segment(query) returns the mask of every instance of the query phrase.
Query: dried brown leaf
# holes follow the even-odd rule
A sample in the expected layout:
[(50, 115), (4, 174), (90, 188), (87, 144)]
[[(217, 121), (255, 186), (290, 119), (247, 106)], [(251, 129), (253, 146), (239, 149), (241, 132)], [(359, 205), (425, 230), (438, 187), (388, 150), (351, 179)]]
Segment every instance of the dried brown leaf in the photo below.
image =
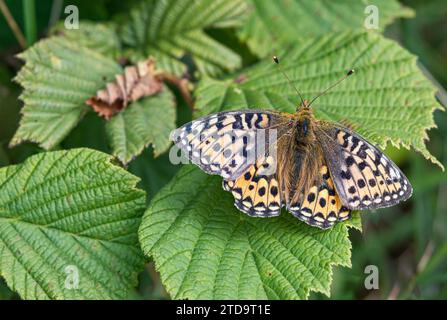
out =
[(144, 97), (154, 95), (162, 90), (162, 80), (156, 76), (155, 63), (154, 59), (149, 59), (132, 66), (126, 67), (123, 73), (116, 76), (116, 82), (108, 83), (105, 89), (97, 91), (96, 96), (92, 97), (86, 101), (98, 114), (106, 119), (110, 119), (115, 114), (121, 111), (127, 107), (129, 103), (135, 101)]

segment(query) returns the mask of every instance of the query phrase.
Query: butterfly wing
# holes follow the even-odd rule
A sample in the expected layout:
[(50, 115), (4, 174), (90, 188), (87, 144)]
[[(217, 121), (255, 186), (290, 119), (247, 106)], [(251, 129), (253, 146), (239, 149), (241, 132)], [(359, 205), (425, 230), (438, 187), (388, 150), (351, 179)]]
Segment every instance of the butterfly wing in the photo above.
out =
[(286, 114), (278, 112), (265, 110), (243, 110), (223, 112), (210, 115), (191, 122), (175, 130), (171, 135), (171, 139), (185, 152), (189, 159), (207, 173), (220, 175), (224, 178), (223, 188), (232, 193), (235, 199), (235, 206), (241, 211), (251, 216), (267, 217), (279, 215), (282, 204), (276, 170), (277, 152), (277, 141), (288, 129), (287, 123), (291, 123), (291, 118)]
[(216, 113), (193, 121), (173, 131), (170, 138), (187, 156), (190, 161), (198, 166), (207, 173), (220, 175), (225, 179), (234, 180), (244, 174), (250, 166), (254, 165), (259, 158), (265, 157), (268, 152), (271, 143), (276, 142), (277, 135), (281, 133), (282, 125), (290, 120), (283, 113), (265, 110), (241, 110)]
[(276, 216), (280, 214), (282, 203), (276, 169), (276, 159), (273, 155), (259, 158), (254, 165), (252, 165), (238, 178), (234, 180), (223, 180), (223, 188), (232, 193), (235, 199), (235, 206), (241, 211), (251, 216), (260, 217), (267, 217)]
[(319, 141), (324, 151), (325, 158), (334, 181), (336, 190), (343, 202), (348, 208), (353, 210), (372, 209), (392, 206), (409, 198), (412, 193), (412, 187), (408, 180), (398, 167), (385, 155), (376, 147), (357, 134), (346, 128), (337, 126), (320, 126), (321, 131), (318, 135)]
[(335, 189), (333, 181), (328, 169), (327, 165), (324, 163), (319, 166), (319, 171), (317, 175), (311, 178), (313, 181), (309, 188), (299, 190), (296, 194), (292, 195), (292, 199), (287, 205), (287, 210), (295, 216), (309, 225), (318, 227), (322, 229), (326, 229), (331, 227), (337, 222), (346, 220), (351, 217), (351, 212), (342, 202)]

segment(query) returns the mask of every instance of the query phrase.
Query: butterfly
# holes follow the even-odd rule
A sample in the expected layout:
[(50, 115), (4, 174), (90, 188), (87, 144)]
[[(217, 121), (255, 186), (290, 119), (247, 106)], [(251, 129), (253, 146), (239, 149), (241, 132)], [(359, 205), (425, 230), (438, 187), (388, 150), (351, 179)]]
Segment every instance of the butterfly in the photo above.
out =
[(282, 207), (299, 219), (312, 226), (327, 230), (337, 222), (349, 219), (353, 210), (375, 209), (392, 206), (409, 198), (412, 193), (412, 186), (400, 169), (378, 148), (346, 126), (336, 123), (315, 118), (311, 105), (315, 98), (310, 103), (304, 99), (294, 114), (279, 111), (250, 109), (221, 112), (209, 115), (190, 122), (171, 132), (171, 139), (191, 161), (207, 173), (223, 176), (223, 189), (232, 193), (235, 206), (241, 211), (252, 217), (271, 217), (279, 215)]

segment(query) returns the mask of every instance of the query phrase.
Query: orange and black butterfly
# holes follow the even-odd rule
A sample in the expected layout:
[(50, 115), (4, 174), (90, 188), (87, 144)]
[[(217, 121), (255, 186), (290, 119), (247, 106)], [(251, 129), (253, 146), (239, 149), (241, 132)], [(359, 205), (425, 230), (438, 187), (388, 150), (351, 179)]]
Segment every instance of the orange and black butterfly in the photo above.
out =
[(188, 123), (172, 132), (171, 138), (193, 163), (209, 174), (217, 174), (223, 177), (223, 188), (232, 193), (235, 199), (235, 206), (241, 211), (253, 217), (267, 217), (278, 216), (282, 207), (299, 219), (310, 225), (325, 229), (332, 227), (337, 222), (349, 219), (353, 210), (375, 209), (392, 206), (409, 198), (412, 193), (412, 188), (408, 180), (398, 167), (380, 150), (350, 129), (340, 124), (316, 119), (308, 102), (303, 100), (295, 114), (269, 110), (242, 110), (223, 112), (209, 115)]

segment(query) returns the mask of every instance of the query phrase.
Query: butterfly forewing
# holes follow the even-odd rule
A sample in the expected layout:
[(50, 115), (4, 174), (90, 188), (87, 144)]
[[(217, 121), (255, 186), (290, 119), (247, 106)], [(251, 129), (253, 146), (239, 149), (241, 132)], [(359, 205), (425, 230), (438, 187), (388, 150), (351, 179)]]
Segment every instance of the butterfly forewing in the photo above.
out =
[(240, 176), (261, 157), (266, 156), (271, 145), (276, 142), (278, 133), (277, 129), (282, 127), (281, 124), (288, 121), (281, 113), (262, 110), (241, 110), (216, 113), (193, 121), (171, 132), (171, 138), (189, 159), (207, 173), (220, 175), (226, 179), (235, 179)]
[(408, 180), (398, 167), (385, 155), (376, 147), (357, 134), (346, 128), (330, 126), (323, 126), (319, 139), (324, 151), (325, 157), (335, 184), (336, 189), (344, 204), (349, 208), (355, 210), (380, 208), (394, 205), (409, 198), (412, 193), (412, 188)]

